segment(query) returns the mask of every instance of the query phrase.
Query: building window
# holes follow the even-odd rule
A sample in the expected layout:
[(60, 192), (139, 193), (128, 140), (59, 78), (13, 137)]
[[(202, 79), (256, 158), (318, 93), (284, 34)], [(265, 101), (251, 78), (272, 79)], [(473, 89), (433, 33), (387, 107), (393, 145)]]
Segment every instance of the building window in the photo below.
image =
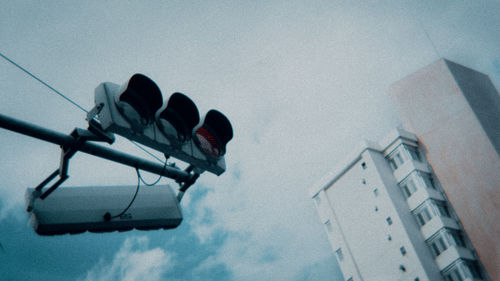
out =
[(378, 208), (378, 206), (375, 206), (374, 210), (375, 210), (376, 213), (379, 209)]
[(391, 241), (392, 239), (391, 235), (388, 235), (387, 238), (388, 241)]
[(409, 153), (411, 159), (413, 160), (420, 161), (420, 156), (417, 148), (413, 146), (405, 145), (403, 145), (408, 153)]
[(379, 195), (379, 191), (378, 188), (375, 188), (373, 191), (375, 197), (377, 197)]
[(427, 222), (431, 220), (433, 216), (431, 212), (428, 207), (429, 206), (424, 206), (423, 208), (414, 214), (420, 226), (422, 226), (426, 224)]
[(351, 276), (348, 280), (347, 278), (347, 281), (353, 281), (353, 278)]
[(437, 211), (440, 216), (449, 217), (450, 217), (450, 213), (448, 208), (445, 202), (439, 201), (434, 201), (435, 205)]
[(399, 267), (399, 268), (402, 272), (406, 272), (406, 267), (405, 266), (401, 264)]
[(434, 181), (432, 179), (431, 175), (420, 171), (413, 171), (407, 178), (402, 181), (399, 185), (405, 197), (408, 198), (413, 194), (420, 188), (430, 188), (435, 189)]
[(407, 252), (406, 251), (405, 247), (403, 245), (401, 248), (400, 246), (400, 251), (403, 257), (404, 256), (405, 256)]
[(401, 189), (402, 190), (405, 197), (408, 198), (417, 191), (417, 187), (415, 183), (414, 174), (416, 173), (412, 173), (410, 176), (399, 184)]
[(449, 245), (445, 239), (446, 238), (442, 235), (438, 235), (435, 239), (434, 238), (430, 244), (430, 246), (434, 255), (437, 256), (438, 256), (447, 249), (448, 249)]
[(404, 163), (404, 160), (399, 151), (394, 151), (396, 152), (391, 153), (388, 158), (390, 167), (394, 170), (395, 170), (399, 167)]
[(405, 163), (406, 161), (413, 160), (420, 160), (420, 158), (418, 152), (416, 148), (405, 144), (402, 144), (397, 147), (389, 154), (387, 158), (389, 162), (390, 167), (394, 170), (395, 170)]
[(366, 163), (364, 162), (362, 162), (361, 165), (362, 168), (365, 169), (367, 168)]
[(342, 251), (341, 247), (340, 249), (339, 247), (336, 251), (336, 254), (339, 261), (342, 261), (344, 258)]
[(443, 272), (443, 276), (444, 276), (446, 281), (459, 281), (479, 279), (481, 278), (478, 267), (476, 263), (470, 261), (466, 261), (462, 259), (458, 259), (447, 271)]
[(332, 232), (333, 231), (332, 226), (330, 220), (328, 220), (324, 223), (326, 227), (328, 232)]
[(387, 217), (386, 220), (388, 224), (388, 225), (392, 225), (393, 222), (392, 221), (391, 217)]
[(362, 184), (366, 184), (366, 180), (364, 178), (361, 180)]
[(427, 200), (413, 212), (420, 226), (424, 225), (434, 217), (437, 216), (450, 217), (449, 210), (445, 202), (430, 199)]
[(452, 246), (466, 247), (464, 242), (463, 237), (460, 231), (448, 229), (447, 228), (441, 230), (436, 234), (431, 237), (427, 242), (431, 249), (431, 250), (436, 257), (438, 256), (447, 249)]
[(451, 242), (455, 245), (462, 247), (466, 247), (466, 245), (463, 236), (461, 232), (456, 230), (450, 230), (449, 233), (451, 240)]
[(431, 175), (427, 173), (422, 172), (418, 172), (419, 175), (421, 180), (422, 180), (423, 186), (426, 186), (424, 187), (428, 188), (436, 189), (434, 182)]

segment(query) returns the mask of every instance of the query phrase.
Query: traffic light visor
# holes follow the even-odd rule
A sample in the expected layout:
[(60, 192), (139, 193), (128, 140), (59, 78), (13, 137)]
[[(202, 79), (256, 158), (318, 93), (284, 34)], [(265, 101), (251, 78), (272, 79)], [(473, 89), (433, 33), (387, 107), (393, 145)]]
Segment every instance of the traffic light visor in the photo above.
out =
[(166, 108), (157, 115), (158, 126), (165, 131), (165, 121), (171, 124), (176, 131), (178, 140), (183, 142), (190, 139), (192, 134), (193, 128), (199, 123), (200, 119), (198, 109), (192, 100), (182, 93), (173, 93), (169, 99)]
[[(133, 122), (137, 122), (144, 126), (145, 125), (151, 124), (154, 119), (155, 112), (161, 107), (163, 102), (161, 92), (158, 86), (149, 78), (141, 74), (134, 74), (122, 88), (124, 88), (117, 98), (118, 106), (122, 111), (126, 118)], [(130, 112), (130, 106), (134, 110)], [(139, 118), (139, 121), (134, 119)], [(136, 115), (138, 116), (131, 116)]]

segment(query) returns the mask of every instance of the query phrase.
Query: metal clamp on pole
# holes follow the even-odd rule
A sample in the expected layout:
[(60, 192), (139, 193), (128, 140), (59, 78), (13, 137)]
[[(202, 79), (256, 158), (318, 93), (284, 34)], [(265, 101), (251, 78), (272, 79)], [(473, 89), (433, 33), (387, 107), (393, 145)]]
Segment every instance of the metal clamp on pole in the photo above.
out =
[(190, 177), (185, 181), (184, 182), (179, 184), (180, 186), (177, 196), (178, 203), (179, 201), (180, 203), (187, 189), (194, 184), (199, 177), (200, 175), (203, 171), (199, 171), (192, 165), (189, 166), (189, 167), (185, 169), (185, 172), (189, 173)]
[[(48, 196), (66, 180), (69, 178), (68, 172), (69, 162), (72, 156), (77, 153), (79, 149), (87, 140), (94, 141), (102, 141), (109, 142), (109, 138), (104, 137), (97, 135), (92, 132), (78, 128), (75, 128), (70, 135), (75, 140), (69, 144), (61, 146), (61, 154), (60, 167), (56, 170), (50, 175), (41, 183), (36, 187), (32, 194), (31, 201), (39, 198), (43, 200)], [(59, 174), (59, 179), (51, 186), (44, 192), (42, 194), (42, 189), (57, 176)], [(30, 206), (33, 204), (29, 204)]]
[(100, 140), (109, 143), (107, 144), (112, 144), (115, 140), (115, 138), (113, 134), (105, 131), (106, 130), (103, 130), (101, 125), (95, 118), (101, 111), (104, 105), (101, 103), (102, 104), (98, 104), (88, 112), (86, 119), (88, 122), (88, 130), (96, 135)]

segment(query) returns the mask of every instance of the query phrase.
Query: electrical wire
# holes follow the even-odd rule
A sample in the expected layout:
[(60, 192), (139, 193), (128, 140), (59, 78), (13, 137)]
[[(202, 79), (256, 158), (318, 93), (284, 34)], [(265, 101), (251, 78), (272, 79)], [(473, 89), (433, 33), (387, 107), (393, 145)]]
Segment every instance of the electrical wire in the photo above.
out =
[[(144, 185), (149, 186), (154, 186), (161, 180), (162, 176), (161, 174), (158, 179), (154, 182), (151, 184), (146, 183), (140, 174), (140, 172), (138, 168), (136, 168), (136, 171), (138, 179), (136, 190), (133, 197), (128, 205), (123, 211), (118, 214), (113, 216), (108, 212), (104, 215), (104, 219), (107, 221), (111, 221), (110, 220), (115, 218), (120, 217), (131, 207), (136, 198), (139, 191), (141, 181)], [(164, 171), (167, 165), (167, 161), (165, 159), (163, 170)]]
[[(150, 184), (145, 181), (140, 174), (139, 170), (137, 170), (137, 173), (140, 180), (144, 185), (149, 186), (153, 186), (157, 184), (160, 180), (162, 177), (161, 173), (159, 177), (157, 180)], [(167, 165), (167, 161), (165, 159), (164, 166), (162, 172), (162, 174), (165, 170)]]
[(88, 113), (88, 111), (78, 104), (48, 84), (18, 64), (1, 53), (0, 52), (0, 56), (24, 72), (44, 85), (57, 94), (71, 103), (78, 108), (87, 113)]
[(132, 199), (128, 205), (123, 211), (118, 214), (114, 216), (110, 216), (112, 215), (108, 212), (104, 215), (104, 219), (107, 221), (111, 221), (110, 220), (115, 218), (120, 217), (129, 209), (135, 200), (137, 196), (140, 186), (140, 176), (138, 168), (136, 168), (136, 172), (138, 176), (138, 181), (137, 185), (136, 190)]
[(152, 157), (159, 161), (160, 162), (162, 163), (165, 162), (158, 157), (152, 153), (141, 146), (135, 142), (131, 140), (129, 140), (129, 141), (140, 149), (144, 151), (144, 152), (148, 154)]
[[(78, 104), (65, 95), (48, 84), (15, 62), (0, 52), (0, 56), (10, 63), (18, 68), (27, 74), (31, 77), (35, 79), (54, 92), (75, 106), (86, 113), (88, 113), (88, 111)], [(151, 156), (157, 160), (161, 162), (163, 162), (162, 160), (138, 144), (133, 141), (129, 140), (131, 142), (140, 149)]]
[[(65, 95), (60, 92), (36, 76), (12, 60), (6, 56), (1, 53), (0, 52), (0, 56), (6, 60), (10, 63), (18, 68), (57, 94), (75, 106), (86, 113), (88, 113), (88, 111)], [(105, 220), (109, 221), (110, 220), (122, 216), (131, 206), (135, 200), (137, 196), (140, 187), (140, 183), (143, 182), (147, 186), (154, 186), (161, 180), (162, 176), (161, 174), (157, 180), (150, 184), (145, 181), (140, 174), (139, 169), (136, 167), (136, 171), (138, 179), (136, 190), (133, 197), (127, 207), (121, 212), (118, 215), (112, 216), (109, 212), (104, 215)], [(135, 142), (130, 140), (129, 141), (145, 152), (159, 161), (163, 162), (162, 160)], [(167, 161), (165, 159), (163, 170), (164, 171), (167, 165)]]

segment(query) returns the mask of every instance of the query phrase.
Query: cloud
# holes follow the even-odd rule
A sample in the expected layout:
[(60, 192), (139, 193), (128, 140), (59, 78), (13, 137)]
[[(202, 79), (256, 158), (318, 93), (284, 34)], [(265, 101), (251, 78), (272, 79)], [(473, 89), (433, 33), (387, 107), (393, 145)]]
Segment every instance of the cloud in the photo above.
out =
[[(226, 101), (229, 115), (235, 126), (235, 138), (228, 146), (227, 166), (230, 173), (236, 164), (236, 173), (224, 175), (218, 179), (199, 179), (215, 191), (209, 192), (194, 206), (200, 215), (192, 221), (194, 231), (202, 242), (210, 241), (211, 233), (222, 230), (229, 234), (212, 259), (220, 263), (226, 264), (237, 280), (256, 280), (267, 279), (292, 280), (311, 275), (311, 270), (316, 270), (326, 276), (333, 271), (323, 260), (328, 258), (331, 251), (321, 228), (311, 200), (307, 195), (307, 189), (361, 139), (366, 138), (376, 140), (398, 124), (397, 117), (385, 91), (388, 85), (438, 58), (415, 17), (409, 15), (410, 8), (391, 7), (348, 7), (337, 14), (329, 9), (328, 14), (315, 16), (313, 23), (323, 26), (319, 29), (312, 28), (312, 24), (289, 17), (301, 25), (295, 25), (285, 17), (279, 19), (280, 25), (273, 25), (274, 15), (262, 16), (265, 29), (254, 28), (255, 33), (241, 34), (242, 42), (263, 42), (259, 45), (249, 43), (240, 49), (241, 66), (244, 70), (228, 76), (227, 91), (235, 94)], [(445, 6), (438, 9), (450, 15), (446, 18), (435, 16), (432, 23), (431, 35), (442, 37), (441, 45), (460, 34), (469, 39), (475, 32), (462, 33), (454, 29), (459, 20), (457, 13)], [(464, 55), (457, 55), (438, 44), (443, 55), (451, 55), (450, 59), (461, 59)], [(247, 82), (239, 87), (228, 80), (244, 81), (237, 75), (247, 75)], [(457, 41), (452, 50), (458, 50), (463, 41)], [(210, 214), (210, 223), (205, 223), (206, 214)], [(494, 40), (487, 40), (487, 46), (494, 45)], [(426, 24), (427, 16), (418, 17)], [(316, 32), (310, 33), (308, 27)]]
[(163, 274), (172, 268), (172, 256), (167, 253), (161, 248), (148, 249), (149, 240), (146, 236), (127, 238), (122, 247), (115, 255), (111, 262), (107, 263), (102, 260), (89, 271), (87, 273), (86, 277), (80, 280), (91, 281), (104, 281), (121, 280), (125, 281), (142, 280), (150, 280), (148, 281), (160, 280)]
[[(91, 106), (93, 88), (101, 81), (124, 82), (130, 73), (144, 71), (160, 85), (164, 94), (174, 91), (186, 92), (198, 104), (201, 113), (214, 106), (229, 117), (235, 129), (234, 139), (228, 145), (227, 172), (219, 178), (205, 173), (183, 199), (185, 214), (183, 225), (167, 233), (150, 231), (146, 237), (128, 239), (114, 256), (109, 248), (85, 255), (85, 261), (102, 258), (101, 262), (89, 261), (75, 275), (94, 265), (82, 280), (161, 279), (162, 274), (182, 280), (326, 280), (334, 271), (335, 259), (306, 190), (362, 138), (377, 139), (396, 125), (397, 119), (385, 91), (388, 85), (436, 59), (436, 55), (418, 20), (427, 31), (441, 55), (482, 71), (485, 64), (494, 71), (494, 81), (499, 81), (500, 69), (494, 28), (498, 26), (498, 4), (450, 1), (409, 4), (382, 1), (342, 4), (337, 1), (276, 1), (271, 3), (171, 5), (147, 4), (114, 5), (115, 17), (106, 6), (115, 4), (48, 7), (20, 6), (3, 9), (7, 23), (1, 33), (6, 39), (5, 52), (87, 108)], [(2, 175), (6, 175), (0, 187), (2, 206), (0, 220), (12, 215), (13, 201), (22, 202), (24, 187), (36, 185), (58, 166), (59, 147), (1, 130), (2, 148)], [(12, 67), (0, 68), (5, 97), (1, 113), (69, 133), (75, 125), (83, 127), (84, 116), (73, 107)], [(71, 177), (64, 185), (82, 185), (135, 184), (135, 170), (80, 153), (71, 160)], [(143, 21), (120, 21), (123, 16), (146, 11), (149, 16)], [(86, 242), (90, 234), (68, 244), (93, 249)], [(39, 255), (50, 251), (40, 247), (47, 241), (32, 237)], [(127, 34), (141, 34), (139, 40), (124, 40)], [(163, 239), (170, 239), (168, 254), (162, 247)], [(135, 153), (136, 148), (123, 149), (115, 143), (114, 149)], [(107, 238), (115, 243), (117, 251), (120, 240)]]

